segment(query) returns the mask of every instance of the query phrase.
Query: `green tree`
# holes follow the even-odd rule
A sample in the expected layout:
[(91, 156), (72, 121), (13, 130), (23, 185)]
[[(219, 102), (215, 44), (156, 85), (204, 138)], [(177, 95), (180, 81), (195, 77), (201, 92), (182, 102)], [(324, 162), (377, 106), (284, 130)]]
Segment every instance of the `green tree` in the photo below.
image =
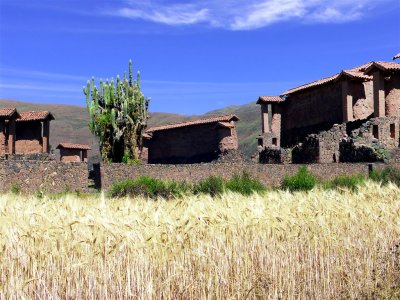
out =
[(87, 82), (87, 86), (83, 88), (90, 117), (90, 121), (89, 126), (92, 133), (99, 137), (100, 143), (100, 151), (103, 162), (128, 162), (138, 160), (142, 144), (142, 135), (147, 126), (149, 98), (145, 97), (142, 93), (140, 87), (140, 74), (138, 71), (136, 81), (133, 80), (132, 69), (132, 62), (130, 59), (129, 64), (129, 78), (127, 78), (125, 73), (122, 81), (118, 74), (116, 84), (112, 78), (109, 83), (108, 79), (104, 82), (100, 80), (99, 89), (95, 84), (94, 77)]

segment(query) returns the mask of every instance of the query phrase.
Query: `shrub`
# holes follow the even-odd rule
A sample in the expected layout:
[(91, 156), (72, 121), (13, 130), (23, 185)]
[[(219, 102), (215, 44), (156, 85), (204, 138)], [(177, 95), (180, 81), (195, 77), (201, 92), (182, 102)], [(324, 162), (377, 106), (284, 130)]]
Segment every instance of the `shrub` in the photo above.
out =
[(227, 189), (231, 191), (239, 193), (243, 195), (250, 195), (255, 192), (263, 192), (267, 189), (265, 187), (259, 180), (252, 178), (250, 174), (246, 172), (241, 173), (243, 174), (238, 175), (234, 175), (231, 179), (227, 181), (226, 186)]
[(13, 184), (11, 187), (11, 193), (16, 194), (20, 194), (21, 190), (21, 188), (19, 184)]
[(378, 182), (382, 182), (384, 184), (388, 184), (386, 183), (391, 182), (399, 186), (400, 186), (400, 171), (390, 167), (388, 167), (379, 171), (375, 170), (374, 170), (369, 174), (369, 178), (374, 181)]
[(224, 181), (221, 177), (217, 176), (211, 176), (207, 178), (200, 181), (193, 186), (193, 193), (196, 194), (211, 194), (209, 195), (214, 196), (221, 195), (224, 191)]
[(342, 188), (346, 188), (352, 191), (357, 191), (359, 186), (365, 182), (365, 178), (364, 175), (360, 174), (358, 175), (347, 176), (345, 175), (339, 176), (335, 178), (329, 182), (325, 185), (325, 188), (332, 189)]
[(297, 191), (308, 191), (312, 189), (313, 189), (316, 184), (317, 181), (315, 176), (310, 173), (306, 167), (302, 166), (294, 176), (285, 176), (281, 185), (281, 188), (292, 192)]
[(181, 196), (186, 193), (190, 188), (188, 184), (184, 182), (164, 181), (148, 177), (149, 176), (143, 176), (133, 180), (127, 180), (119, 182), (114, 183), (111, 189), (110, 194), (111, 197), (138, 196), (143, 196), (155, 199), (161, 197), (168, 199), (173, 197), (177, 197)]

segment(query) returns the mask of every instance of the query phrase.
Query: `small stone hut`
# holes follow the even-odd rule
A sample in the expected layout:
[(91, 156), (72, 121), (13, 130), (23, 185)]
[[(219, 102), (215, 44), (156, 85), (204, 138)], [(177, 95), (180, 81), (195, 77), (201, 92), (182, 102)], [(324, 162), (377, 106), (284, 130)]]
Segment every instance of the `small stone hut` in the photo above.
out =
[(87, 151), (92, 149), (87, 145), (80, 144), (64, 143), (60, 143), (57, 147), (60, 151), (60, 161), (67, 162), (87, 162)]
[(50, 121), (55, 119), (49, 111), (35, 111), (19, 113), (15, 108), (2, 108), (0, 111), (0, 156), (11, 155), (24, 155), (45, 153), (49, 153), (50, 149), (49, 145), (50, 129)]
[(202, 119), (186, 122), (165, 125), (151, 128), (147, 130), (143, 137), (142, 160), (152, 163), (177, 164), (210, 162), (216, 160), (222, 155), (238, 149), (238, 143), (235, 122), (239, 120), (237, 116), (230, 114), (228, 115), (220, 115)]
[(15, 154), (25, 154), (46, 153), (50, 152), (49, 140), (50, 136), (50, 121), (54, 119), (53, 115), (48, 111), (33, 111), (29, 112), (24, 112), (20, 113), (20, 117), (16, 119), (15, 142)]

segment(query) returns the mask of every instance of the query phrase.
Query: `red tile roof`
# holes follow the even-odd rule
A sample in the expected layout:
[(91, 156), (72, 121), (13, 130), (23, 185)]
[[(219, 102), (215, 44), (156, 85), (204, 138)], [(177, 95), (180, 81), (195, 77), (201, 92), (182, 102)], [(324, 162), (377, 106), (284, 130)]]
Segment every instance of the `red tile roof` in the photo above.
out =
[(146, 133), (152, 133), (156, 131), (160, 131), (178, 128), (190, 126), (206, 124), (213, 123), (223, 122), (238, 121), (239, 119), (238, 117), (232, 114), (228, 114), (230, 115), (223, 115), (215, 116), (208, 118), (185, 122), (172, 124), (165, 125), (154, 127), (151, 128), (146, 131)]
[(91, 148), (87, 145), (80, 144), (64, 143), (60, 143), (57, 147), (57, 149), (63, 148), (65, 149), (69, 149), (86, 150), (91, 150)]
[(364, 72), (369, 73), (375, 68), (382, 69), (380, 70), (387, 71), (400, 71), (400, 64), (395, 62), (373, 62), (366, 70), (366, 71)]
[(257, 102), (257, 104), (268, 103), (280, 103), (284, 101), (281, 97), (277, 96), (260, 96)]
[(393, 60), (395, 60), (399, 58), (400, 58), (400, 53), (399, 53), (393, 57)]
[(17, 108), (0, 108), (0, 117), (2, 117), (9, 118), (15, 114), (17, 114), (17, 118), (19, 115), (16, 109)]
[(29, 112), (24, 112), (20, 113), (20, 118), (16, 120), (19, 122), (28, 121), (42, 121), (47, 119), (54, 120), (54, 118), (52, 114), (48, 111), (33, 111)]
[(363, 72), (357, 71), (343, 70), (338, 76), (336, 79), (338, 79), (342, 77), (343, 76), (347, 76), (351, 78), (357, 79), (368, 80), (366, 81), (372, 80), (372, 76), (367, 75)]
[[(326, 84), (332, 82), (338, 78), (343, 73), (339, 73), (334, 75), (303, 85), (302, 85), (298, 87), (290, 89), (284, 92), (281, 96), (292, 94), (296, 92), (302, 91), (307, 89), (312, 88)], [(342, 71), (347, 73), (347, 75), (351, 74), (355, 75), (363, 72), (367, 69), (372, 65), (372, 62), (370, 62), (351, 69)], [(366, 79), (368, 78), (364, 78), (362, 79)]]
[(218, 126), (219, 125), (226, 128), (233, 128), (236, 126), (232, 124), (233, 123), (227, 122), (218, 122)]

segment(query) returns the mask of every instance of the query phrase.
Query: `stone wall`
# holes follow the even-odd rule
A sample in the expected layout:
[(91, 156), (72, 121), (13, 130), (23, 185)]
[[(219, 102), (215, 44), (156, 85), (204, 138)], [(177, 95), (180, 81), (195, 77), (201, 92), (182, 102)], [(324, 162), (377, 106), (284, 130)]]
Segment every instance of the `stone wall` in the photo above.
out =
[(18, 186), (22, 192), (33, 194), (39, 191), (51, 193), (63, 192), (68, 191), (73, 192), (77, 191), (82, 192), (88, 192), (88, 169), (86, 163), (66, 163), (54, 161), (38, 161), (16, 160), (0, 160), (0, 192), (9, 192), (13, 186)]
[[(146, 164), (135, 166), (131, 166), (123, 164), (102, 164), (100, 168), (100, 174), (99, 183), (103, 190), (109, 190), (113, 182), (116, 182), (128, 179), (134, 179), (144, 175), (160, 179), (181, 181), (196, 182), (211, 175), (217, 175), (227, 179), (231, 178), (235, 174), (239, 174), (244, 171), (248, 172), (254, 177), (258, 179), (268, 186), (279, 186), (285, 176), (295, 174), (301, 165), (292, 164), (288, 165), (276, 164), (231, 163), (212, 163), (208, 164), (172, 165), (156, 165)], [(360, 174), (368, 175), (368, 164), (355, 164), (333, 163), (331, 164), (313, 164), (307, 165), (307, 168), (315, 175), (324, 180), (328, 180), (340, 175), (349, 175)]]

